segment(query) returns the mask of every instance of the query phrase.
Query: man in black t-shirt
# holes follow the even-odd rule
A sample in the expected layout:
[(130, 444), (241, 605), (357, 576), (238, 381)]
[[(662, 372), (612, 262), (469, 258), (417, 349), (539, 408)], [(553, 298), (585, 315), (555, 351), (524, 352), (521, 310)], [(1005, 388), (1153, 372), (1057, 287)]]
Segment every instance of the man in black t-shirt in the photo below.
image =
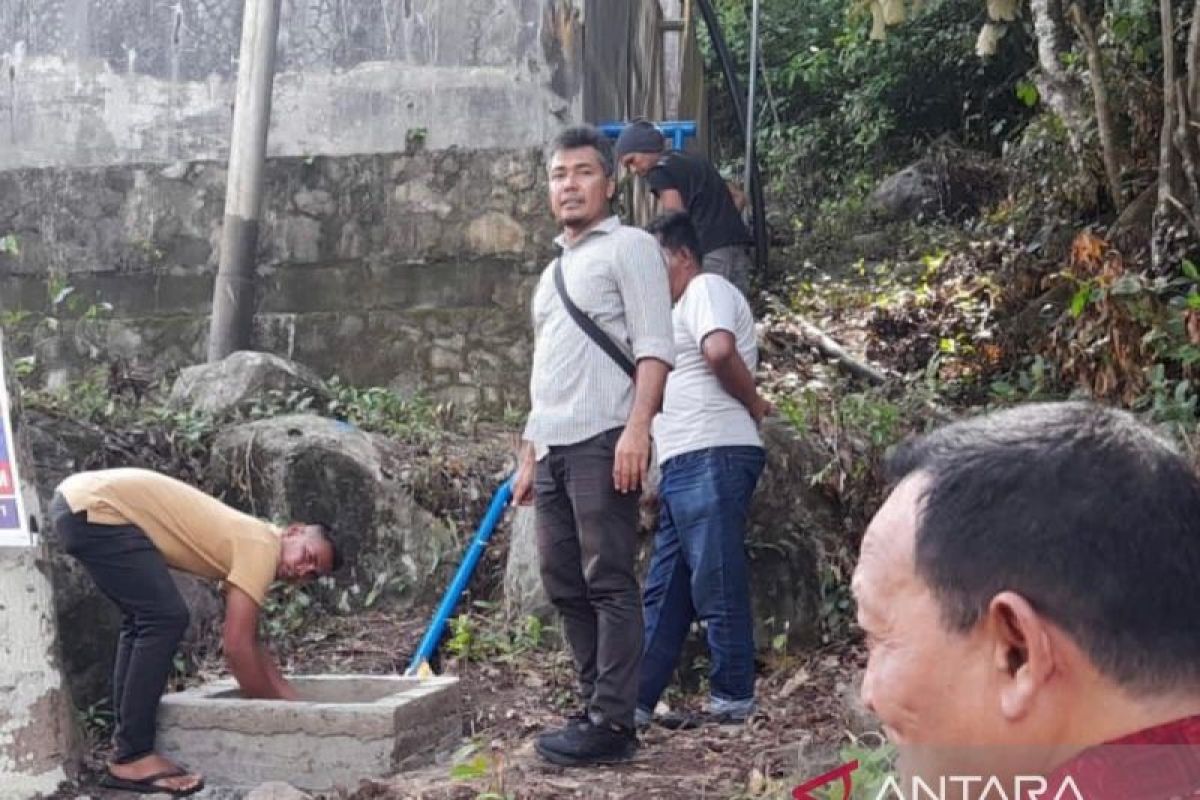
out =
[(748, 288), (751, 262), (748, 249), (753, 239), (740, 216), (728, 187), (714, 166), (705, 159), (675, 150), (667, 150), (665, 138), (651, 122), (637, 119), (625, 127), (617, 139), (616, 150), (621, 165), (646, 179), (659, 202), (659, 212), (682, 210), (688, 213), (699, 234), (703, 271), (723, 275), (745, 293)]

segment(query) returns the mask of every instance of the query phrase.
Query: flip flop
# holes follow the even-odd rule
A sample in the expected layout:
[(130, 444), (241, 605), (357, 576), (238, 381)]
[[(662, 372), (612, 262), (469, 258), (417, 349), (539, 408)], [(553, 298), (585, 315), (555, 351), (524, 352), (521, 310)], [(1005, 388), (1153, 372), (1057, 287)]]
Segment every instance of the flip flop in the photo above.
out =
[(176, 797), (185, 797), (200, 791), (205, 785), (202, 778), (196, 785), (186, 789), (176, 789), (160, 785), (155, 782), (170, 778), (186, 776), (191, 774), (182, 768), (159, 772), (138, 780), (121, 778), (108, 771), (100, 780), (100, 787), (143, 794), (166, 794)]

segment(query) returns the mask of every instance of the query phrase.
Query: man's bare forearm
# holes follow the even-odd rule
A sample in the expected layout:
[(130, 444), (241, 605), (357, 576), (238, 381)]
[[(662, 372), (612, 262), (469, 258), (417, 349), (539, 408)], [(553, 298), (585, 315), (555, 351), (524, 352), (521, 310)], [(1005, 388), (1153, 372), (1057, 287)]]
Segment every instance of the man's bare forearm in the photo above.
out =
[(627, 425), (642, 428), (648, 428), (653, 418), (661, 409), (665, 384), (670, 368), (667, 364), (654, 358), (644, 358), (637, 362), (634, 403), (627, 421)]
[(276, 691), (269, 676), (263, 669), (257, 645), (252, 644), (234, 649), (226, 648), (226, 658), (229, 668), (238, 684), (242, 695), (247, 698), (271, 698), (275, 696)]

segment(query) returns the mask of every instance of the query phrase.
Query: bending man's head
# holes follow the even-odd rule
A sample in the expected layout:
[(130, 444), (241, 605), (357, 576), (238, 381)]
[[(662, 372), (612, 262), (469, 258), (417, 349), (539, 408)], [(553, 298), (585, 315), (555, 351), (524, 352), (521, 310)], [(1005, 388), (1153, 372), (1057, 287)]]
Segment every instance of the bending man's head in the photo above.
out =
[(622, 167), (630, 170), (641, 176), (645, 176), (658, 162), (666, 146), (665, 136), (650, 122), (640, 118), (629, 123), (618, 136), (615, 147), (617, 156)]
[(278, 579), (293, 582), (304, 582), (336, 572), (343, 566), (343, 557), (337, 545), (334, 533), (329, 526), (322, 524), (293, 523), (285, 528), (281, 538), (281, 551), (276, 573)]

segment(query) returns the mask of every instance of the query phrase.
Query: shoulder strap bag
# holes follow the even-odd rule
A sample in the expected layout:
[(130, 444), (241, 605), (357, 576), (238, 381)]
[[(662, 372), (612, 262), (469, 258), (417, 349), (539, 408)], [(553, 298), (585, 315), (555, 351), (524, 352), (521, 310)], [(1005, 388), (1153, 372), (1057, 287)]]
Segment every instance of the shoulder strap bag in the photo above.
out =
[(632, 380), (636, 376), (636, 365), (625, 355), (611, 338), (586, 314), (574, 304), (567, 292), (562, 270), (561, 258), (557, 258), (554, 267), (554, 280), (558, 295), (566, 310), (573, 320), (587, 336), (605, 352)]

